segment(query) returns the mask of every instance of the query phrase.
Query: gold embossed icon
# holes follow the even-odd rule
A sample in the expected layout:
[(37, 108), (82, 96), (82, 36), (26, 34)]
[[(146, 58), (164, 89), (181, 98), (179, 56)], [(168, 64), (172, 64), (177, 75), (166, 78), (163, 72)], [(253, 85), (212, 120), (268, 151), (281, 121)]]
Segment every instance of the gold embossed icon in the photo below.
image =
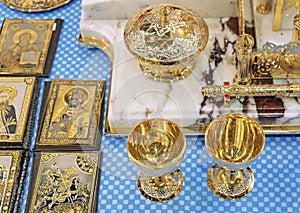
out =
[(25, 136), (32, 130), (31, 118), (36, 115), (30, 110), (34, 110), (35, 105), (37, 100), (34, 97), (35, 93), (35, 89), (37, 86), (36, 77), (1, 77), (0, 80), (0, 141), (3, 146), (11, 146), (16, 148), (27, 147), (28, 142)]
[(16, 111), (15, 107), (12, 103), (12, 102), (17, 96), (17, 90), (15, 86), (11, 85), (5, 85), (1, 86), (0, 84), (0, 115), (1, 113), (0, 122), (0, 134), (14, 134), (16, 131), (17, 124)]
[(254, 183), (254, 176), (252, 171), (249, 167), (257, 158), (261, 153), (264, 147), (265, 141), (265, 136), (262, 127), (253, 119), (241, 114), (227, 114), (218, 117), (208, 125), (205, 135), (205, 144), (209, 154), (214, 160), (216, 164), (208, 171), (208, 184), (213, 193), (225, 199), (231, 200), (241, 198), (247, 195), (252, 190)]
[(0, 34), (0, 75), (21, 75), (48, 76), (50, 72), (54, 57), (63, 21), (60, 19), (38, 20), (22, 19), (4, 19)]
[(140, 193), (146, 198), (152, 201), (161, 202), (167, 201), (177, 196), (182, 189), (184, 180), (182, 172), (178, 168), (182, 161), (184, 156), (186, 145), (185, 137), (181, 129), (174, 122), (167, 120), (157, 118), (144, 121), (135, 126), (128, 136), (127, 145), (127, 150), (129, 157), (140, 172), (138, 178), (137, 183)]
[(101, 139), (101, 119), (105, 88), (105, 80), (86, 80), (64, 79), (54, 79), (50, 82), (45, 83), (49, 85), (49, 90), (48, 97), (44, 99), (44, 103), (45, 109), (41, 120), (38, 137), (36, 144), (35, 149), (45, 149), (76, 150), (96, 150), (99, 148)]
[(32, 175), (31, 180), (31, 188), (28, 199), (29, 205), (27, 205), (25, 212), (31, 213), (40, 212), (59, 212), (63, 213), (88, 212), (97, 212), (97, 207), (100, 171), (101, 156), (101, 152), (83, 152), (77, 151), (75, 152), (38, 152), (34, 154)]
[(196, 13), (186, 8), (176, 5), (162, 4), (146, 8), (142, 10), (130, 19), (126, 25), (124, 31), (124, 42), (131, 54), (134, 55), (139, 62), (142, 70), (145, 74), (155, 80), (169, 82), (185, 78), (186, 76), (190, 74), (194, 66), (196, 58), (205, 47), (208, 40), (208, 27), (205, 21)]

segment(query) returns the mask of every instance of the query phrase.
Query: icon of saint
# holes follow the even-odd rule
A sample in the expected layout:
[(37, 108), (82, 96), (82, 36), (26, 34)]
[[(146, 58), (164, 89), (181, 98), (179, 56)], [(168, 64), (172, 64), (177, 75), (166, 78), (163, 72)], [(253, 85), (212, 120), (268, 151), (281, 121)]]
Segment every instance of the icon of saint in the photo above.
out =
[(15, 109), (14, 105), (12, 105), (12, 101), (17, 97), (17, 90), (15, 86), (9, 85), (2, 85), (4, 86), (0, 86), (0, 134), (4, 135), (11, 134), (15, 134), (17, 126), (16, 110)]
[(49, 133), (48, 137), (61, 138), (80, 138), (87, 137), (88, 129), (88, 122), (89, 120), (88, 111), (85, 106), (88, 100), (88, 92), (83, 88), (79, 87), (75, 87), (70, 89), (65, 93), (64, 98), (65, 107), (62, 108), (61, 112), (58, 112), (50, 124)]
[(37, 38), (37, 34), (34, 30), (28, 29), (22, 29), (24, 30), (17, 31), (12, 38), (13, 42), (6, 50), (4, 50), (0, 57), (0, 67), (3, 68), (35, 68), (38, 63), (39, 59), (39, 52), (37, 48), (34, 44)]

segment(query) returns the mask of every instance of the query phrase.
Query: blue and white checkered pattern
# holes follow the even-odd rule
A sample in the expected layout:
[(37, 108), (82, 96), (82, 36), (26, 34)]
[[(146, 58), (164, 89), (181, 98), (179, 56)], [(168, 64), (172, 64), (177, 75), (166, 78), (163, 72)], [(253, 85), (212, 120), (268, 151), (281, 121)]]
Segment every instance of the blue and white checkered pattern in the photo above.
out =
[[(300, 169), (299, 165), (300, 147), (300, 136), (294, 135), (269, 136), (266, 139), (266, 145), (262, 154), (251, 167), (254, 172), (255, 182), (253, 191), (245, 198), (234, 201), (229, 201), (216, 197), (209, 189), (207, 183), (207, 172), (214, 162), (209, 158), (205, 149), (203, 136), (188, 138), (186, 155), (181, 167), (185, 180), (183, 191), (175, 199), (165, 203), (154, 203), (143, 198), (138, 191), (136, 184), (137, 172), (128, 158), (126, 151), (126, 138), (118, 138), (110, 136), (103, 136), (101, 150), (103, 154), (100, 183), (98, 212), (248, 212), (290, 212), (295, 213), (300, 212)], [(95, 49), (88, 49), (77, 42), (81, 10), (81, 0), (72, 0), (69, 4), (51, 11), (36, 13), (26, 13), (12, 10), (0, 2), (0, 23), (5, 18), (44, 19), (62, 18), (64, 22), (50, 78), (95, 79), (107, 79), (105, 104), (107, 101), (107, 92), (109, 81), (109, 75), (111, 67), (110, 62), (103, 52)], [(30, 190), (28, 186), (29, 178), (27, 178), (26, 194)], [(23, 213), (26, 202), (24, 198), (23, 207)]]

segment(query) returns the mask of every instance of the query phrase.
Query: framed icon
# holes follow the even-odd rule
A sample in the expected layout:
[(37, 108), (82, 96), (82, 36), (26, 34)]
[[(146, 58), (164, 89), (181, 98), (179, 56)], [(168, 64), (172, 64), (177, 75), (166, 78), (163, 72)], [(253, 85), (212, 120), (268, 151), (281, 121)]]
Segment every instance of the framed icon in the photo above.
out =
[(18, 75), (49, 76), (58, 43), (60, 31), (62, 26), (63, 20), (59, 19), (47, 20), (35, 20), (13, 19), (4, 19), (1, 30), (0, 37), (0, 75)]
[(39, 84), (35, 77), (0, 77), (0, 149), (9, 147), (20, 148), (26, 148), (30, 141), (33, 127), (33, 123), (35, 118), (35, 111), (37, 103)]
[(24, 185), (25, 177), (27, 172), (27, 168), (29, 160), (29, 152), (18, 150), (0, 150), (0, 212), (20, 212), (20, 209), (23, 196)]
[(100, 147), (101, 135), (102, 113), (104, 93), (105, 81), (91, 80), (93, 81), (85, 80), (54, 79), (49, 87), (48, 96), (43, 105), (44, 109), (43, 118), (41, 118), (39, 136), (36, 142), (36, 149), (51, 149), (55, 148), (61, 150), (65, 149), (72, 150), (95, 150)]
[(33, 180), (29, 197), (30, 203), (27, 207), (26, 212), (96, 212), (99, 183), (100, 171), (101, 153), (97, 152), (37, 152), (34, 157), (32, 177)]

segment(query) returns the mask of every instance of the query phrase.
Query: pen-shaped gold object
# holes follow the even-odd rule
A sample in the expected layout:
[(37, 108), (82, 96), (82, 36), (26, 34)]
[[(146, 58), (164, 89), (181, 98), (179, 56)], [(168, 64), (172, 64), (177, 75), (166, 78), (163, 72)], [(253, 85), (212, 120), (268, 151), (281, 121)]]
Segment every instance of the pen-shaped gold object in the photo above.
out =
[(252, 85), (210, 85), (202, 87), (201, 91), (204, 96), (211, 97), (221, 97), (225, 95), (234, 96), (279, 96), (296, 97), (300, 97), (300, 83), (294, 83), (292, 84), (274, 84)]

